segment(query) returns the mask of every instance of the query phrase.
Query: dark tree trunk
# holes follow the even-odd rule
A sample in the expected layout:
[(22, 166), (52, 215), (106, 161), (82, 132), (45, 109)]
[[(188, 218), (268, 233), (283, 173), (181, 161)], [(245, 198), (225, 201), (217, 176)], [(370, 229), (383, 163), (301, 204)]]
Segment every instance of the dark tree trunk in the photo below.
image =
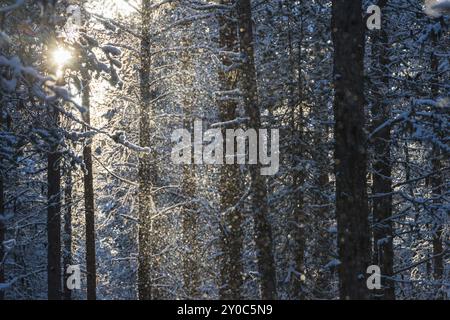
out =
[[(47, 262), (48, 300), (61, 300), (63, 292), (62, 288), (61, 243), (61, 165), (62, 156), (59, 150), (60, 142), (60, 114), (55, 105), (48, 104), (47, 118), (48, 127), (53, 140), (49, 142), (47, 157), (47, 233), (48, 247)], [(42, 22), (44, 29), (48, 31), (47, 35), (49, 42), (46, 48), (51, 48), (57, 44), (55, 26), (51, 24), (46, 19)], [(64, 79), (62, 78), (57, 80), (56, 84), (60, 86), (64, 85)]]
[[(84, 147), (83, 154), (85, 168), (84, 177), (84, 193), (85, 209), (86, 255), (87, 288), (87, 300), (96, 300), (96, 252), (95, 217), (94, 189), (93, 184), (93, 167), (92, 158), (91, 141), (88, 141)], [(90, 126), (90, 92), (89, 75), (84, 73), (82, 83), (82, 104), (88, 110), (83, 115), (83, 119), (86, 124)]]
[[(5, 217), (5, 206), (4, 183), (3, 157), (3, 156), (0, 154), (0, 283), (5, 283), (5, 267), (3, 259), (5, 255), (3, 243), (5, 240), (6, 227), (5, 223), (3, 219), (1, 219)], [(3, 131), (3, 115), (2, 113), (3, 111), (0, 105), (0, 132)], [(4, 291), (0, 289), (0, 300), (4, 300)]]
[[(48, 242), (48, 300), (60, 300), (62, 295), (61, 254), (61, 176), (60, 167), (61, 155), (58, 149), (58, 145), (52, 142), (47, 158), (47, 163), (48, 167), (47, 172), (47, 181), (48, 189), (47, 193), (48, 199), (47, 220)], [(58, 111), (55, 110), (49, 114), (52, 128), (57, 128), (59, 125), (59, 119)]]
[(64, 222), (63, 247), (64, 249), (63, 254), (64, 278), (63, 284), (64, 286), (64, 300), (72, 300), (72, 292), (67, 286), (67, 281), (70, 275), (71, 274), (67, 274), (67, 270), (68, 266), (72, 265), (72, 211), (73, 201), (72, 194), (73, 188), (72, 173), (69, 167), (66, 173), (66, 179), (64, 193), (64, 203), (65, 207), (64, 214)]
[[(158, 228), (152, 218), (156, 215), (156, 206), (152, 192), (153, 188), (156, 183), (156, 169), (152, 162), (152, 153), (140, 154), (138, 179), (139, 185), (138, 199), (139, 203), (139, 230), (138, 285), (138, 295), (140, 300), (158, 299), (159, 293), (152, 281), (152, 274), (157, 268), (158, 260), (152, 260), (152, 253), (156, 252), (155, 245), (157, 241), (156, 237), (159, 230), (153, 231)], [(152, 1), (148, 0), (143, 0), (141, 11), (142, 26), (141, 43), (140, 89), (141, 93), (140, 116), (140, 146), (145, 147), (151, 147), (151, 136), (153, 128), (151, 117), (152, 113), (151, 104), (152, 94), (150, 86), (151, 56), (151, 32), (150, 28), (152, 23), (151, 11)]]
[[(292, 282), (292, 287), (291, 298), (300, 300), (304, 299), (304, 292), (303, 288), (305, 273), (306, 226), (307, 223), (304, 205), (304, 193), (303, 188), (306, 176), (304, 171), (301, 167), (302, 159), (305, 159), (305, 150), (303, 142), (304, 138), (304, 86), (302, 74), (303, 58), (303, 42), (304, 38), (303, 27), (303, 10), (301, 10), (297, 21), (300, 25), (300, 30), (298, 38), (298, 45), (297, 68), (293, 67), (290, 76), (289, 95), (289, 107), (291, 111), (291, 140), (292, 145), (291, 149), (292, 165), (294, 169), (292, 175), (292, 217), (291, 224), (293, 228), (292, 232), (295, 245), (293, 246), (294, 252), (294, 260), (296, 273), (291, 276)], [(289, 59), (292, 66), (296, 66), (294, 54), (294, 35), (292, 31), (293, 22), (291, 21), (293, 16), (292, 5), (286, 0), (288, 12), (288, 37)], [(297, 80), (295, 75), (296, 71), (298, 73)]]
[(340, 260), (339, 275), (340, 299), (368, 299), (369, 295), (365, 280), (367, 268), (370, 264), (371, 256), (371, 249), (368, 217), (367, 184), (366, 180), (367, 166), (366, 138), (364, 131), (365, 118), (364, 111), (364, 63), (365, 27), (362, 16), (362, 0), (345, 1), (334, 0), (332, 7), (332, 33), (335, 51), (334, 56), (334, 75), (335, 93), (334, 104), (335, 126), (335, 163), (336, 185), (336, 213), (338, 228), (338, 251)]
[[(198, 232), (199, 232), (198, 223), (198, 206), (195, 202), (196, 190), (196, 167), (192, 158), (192, 165), (182, 165), (183, 172), (181, 188), (185, 203), (182, 207), (182, 224), (184, 241), (183, 262), (183, 277), (186, 295), (188, 299), (194, 299), (199, 298), (200, 276), (199, 247)], [(193, 112), (195, 108), (194, 101), (194, 92), (195, 68), (193, 68), (191, 54), (190, 52), (186, 51), (181, 54), (182, 70), (186, 71), (183, 77), (186, 88), (186, 92), (183, 98), (184, 128), (190, 128), (190, 132), (193, 132)], [(192, 39), (188, 36), (184, 36), (182, 42), (182, 46), (187, 47), (192, 46)], [(191, 26), (190, 22), (187, 27)]]
[[(392, 216), (392, 176), (391, 153), (391, 128), (387, 126), (383, 129), (378, 131), (373, 137), (373, 144), (374, 158), (372, 167), (373, 171), (373, 183), (372, 185), (373, 207), (374, 264), (380, 266), (382, 276), (392, 277), (394, 264)], [(390, 119), (391, 112), (389, 103), (386, 99), (385, 93), (389, 89), (388, 66), (389, 62), (388, 51), (388, 44), (387, 24), (383, 24), (382, 28), (374, 38), (375, 64), (379, 73), (375, 75), (377, 80), (377, 88), (373, 88), (375, 100), (372, 107), (372, 130), (374, 131), (384, 123)], [(376, 296), (382, 299), (395, 300), (395, 283), (384, 277), (382, 279), (382, 289), (376, 292)], [(387, 0), (382, 0), (378, 4), (382, 10), (386, 8)], [(386, 21), (385, 14), (382, 21)]]
[[(440, 211), (443, 205), (444, 185), (444, 181), (442, 173), (442, 165), (441, 160), (443, 156), (441, 148), (437, 146), (433, 146), (432, 155), (432, 169), (435, 174), (430, 178), (431, 182), (434, 210), (436, 222), (433, 226), (435, 230), (433, 237), (433, 278), (437, 281), (442, 281), (444, 274), (444, 255), (443, 236), (445, 221), (441, 216)], [(440, 93), (439, 86), (440, 79), (439, 74), (439, 58), (434, 51), (432, 52), (431, 59), (432, 82), (431, 89), (432, 98), (437, 99)], [(437, 46), (439, 34), (434, 33), (432, 37), (433, 46)], [(446, 111), (438, 109), (434, 112), (438, 113)], [(441, 135), (441, 139), (445, 138)], [(438, 296), (442, 299), (442, 295)]]
[[(220, 181), (219, 190), (220, 194), (221, 230), (221, 239), (220, 244), (222, 253), (220, 261), (221, 266), (220, 277), (221, 284), (219, 293), (222, 300), (237, 300), (241, 299), (241, 289), (243, 282), (243, 265), (242, 261), (243, 241), (243, 232), (242, 228), (243, 218), (242, 207), (239, 202), (242, 196), (243, 180), (239, 164), (234, 165), (225, 165), (220, 167)], [(238, 46), (237, 31), (237, 25), (234, 21), (235, 11), (232, 11), (231, 16), (221, 12), (219, 19), (219, 25), (220, 31), (219, 44), (221, 49), (227, 52), (235, 52)], [(218, 102), (221, 123), (234, 120), (236, 116), (237, 102), (230, 97), (221, 97)], [(238, 84), (237, 73), (236, 69), (226, 71), (222, 69), (219, 72), (219, 79), (222, 91), (228, 92), (236, 89)], [(221, 60), (224, 68), (229, 68), (233, 63), (232, 59), (224, 53)], [(229, 5), (233, 5), (234, 0), (222, 0), (220, 4)], [(222, 133), (225, 134), (225, 128)], [(224, 140), (224, 149), (226, 144)]]
[(434, 147), (433, 151), (432, 168), (435, 173), (431, 179), (433, 202), (436, 222), (432, 227), (436, 229), (433, 238), (433, 277), (437, 281), (442, 281), (444, 274), (444, 254), (443, 240), (444, 222), (442, 220), (440, 212), (442, 206), (443, 188), (444, 183), (441, 171), (442, 170), (441, 163), (441, 153), (438, 147)]
[[(267, 180), (260, 172), (260, 165), (254, 165), (250, 167), (251, 181), (251, 189), (252, 211), (254, 218), (258, 269), (259, 269), (261, 285), (261, 298), (265, 300), (276, 299), (277, 296), (275, 263), (273, 253), (273, 243), (271, 226), (268, 220), (267, 185)], [(252, 12), (250, 0), (237, 0), (238, 23), (240, 40), (240, 51), (244, 60), (241, 66), (241, 72), (240, 77), (244, 102), (245, 111), (250, 119), (249, 123), (249, 127), (256, 130), (261, 129), (261, 121), (260, 112), (258, 104), (258, 95), (254, 51), (254, 39), (252, 25)]]
[(199, 256), (198, 225), (198, 220), (197, 216), (198, 212), (198, 206), (194, 203), (196, 191), (195, 170), (194, 165), (185, 165), (183, 168), (183, 172), (182, 191), (185, 199), (188, 203), (182, 206), (182, 224), (184, 240), (184, 245), (185, 249), (183, 253), (183, 276), (184, 284), (188, 300), (199, 298), (200, 276)]
[[(318, 190), (314, 200), (316, 207), (312, 212), (314, 229), (314, 235), (310, 235), (315, 238), (314, 257), (317, 259), (318, 273), (315, 279), (313, 294), (316, 299), (332, 299), (332, 284), (332, 273), (330, 269), (325, 267), (331, 259), (331, 253), (333, 249), (334, 236), (329, 231), (329, 222), (334, 214), (333, 209), (330, 204), (330, 198), (327, 196), (330, 188), (330, 177), (332, 173), (332, 165), (330, 160), (328, 151), (330, 140), (330, 133), (331, 129), (329, 125), (331, 117), (328, 111), (327, 105), (323, 98), (319, 98), (317, 104), (311, 111), (314, 114), (313, 118), (317, 119), (324, 124), (317, 125), (313, 136), (314, 144), (313, 158), (316, 162), (318, 166), (317, 174), (315, 182)], [(318, 53), (315, 61), (323, 61), (327, 52), (320, 49), (320, 44), (316, 44), (314, 48)]]
[[(315, 222), (317, 235), (315, 247), (313, 256), (317, 258), (317, 265), (319, 266), (319, 270), (315, 280), (313, 292), (316, 299), (331, 299), (330, 290), (326, 290), (330, 287), (331, 279), (331, 272), (325, 268), (326, 264), (330, 261), (330, 249), (332, 246), (332, 241), (326, 227), (326, 223), (329, 219), (331, 208), (327, 206), (329, 201), (326, 197), (322, 195), (318, 197), (316, 204), (318, 207), (314, 215), (316, 219)], [(321, 174), (317, 178), (318, 186), (318, 190), (325, 193), (330, 183), (329, 178), (329, 162), (327, 158), (327, 153), (321, 155), (319, 159), (321, 164), (323, 165)], [(317, 141), (316, 145), (320, 145), (327, 138), (322, 135)]]

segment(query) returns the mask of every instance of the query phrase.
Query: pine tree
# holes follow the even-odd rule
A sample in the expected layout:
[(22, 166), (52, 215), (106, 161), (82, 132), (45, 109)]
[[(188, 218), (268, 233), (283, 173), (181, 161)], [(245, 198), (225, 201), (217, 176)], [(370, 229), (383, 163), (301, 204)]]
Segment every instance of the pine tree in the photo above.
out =
[[(156, 207), (153, 193), (153, 188), (156, 182), (156, 169), (152, 162), (152, 153), (140, 154), (139, 165), (139, 191), (138, 195), (139, 207), (139, 254), (138, 277), (138, 295), (140, 300), (148, 300), (158, 298), (158, 291), (154, 286), (152, 279), (152, 275), (158, 263), (157, 258), (154, 257), (155, 248), (154, 245), (156, 241), (154, 236), (156, 232), (153, 219), (156, 214)], [(142, 29), (141, 34), (141, 64), (139, 72), (140, 76), (140, 84), (141, 100), (139, 120), (140, 146), (145, 147), (151, 147), (151, 135), (154, 130), (152, 116), (153, 115), (151, 102), (152, 98), (152, 94), (150, 86), (150, 75), (152, 62), (151, 55), (151, 45), (152, 5), (152, 1), (148, 0), (142, 1), (141, 16)]]
[[(85, 224), (86, 232), (85, 236), (86, 246), (86, 260), (87, 282), (87, 300), (96, 300), (96, 288), (97, 284), (96, 267), (96, 248), (95, 244), (96, 240), (95, 221), (94, 187), (92, 155), (91, 141), (88, 140), (83, 149), (83, 156), (85, 168), (84, 177), (84, 190), (85, 212)], [(90, 92), (89, 75), (87, 70), (82, 70), (82, 79), (81, 83), (82, 89), (82, 104), (86, 111), (82, 114), (84, 123), (90, 126), (91, 122), (90, 115)]]
[[(243, 218), (242, 205), (240, 202), (242, 196), (243, 182), (243, 178), (239, 164), (233, 164), (220, 167), (220, 176), (219, 189), (220, 193), (221, 233), (220, 250), (221, 248), (220, 298), (226, 300), (237, 300), (241, 298), (241, 292), (243, 281), (243, 232), (242, 228)], [(237, 31), (238, 33), (237, 25), (233, 19), (235, 12), (234, 10), (227, 11), (223, 10), (218, 13), (219, 29), (219, 47), (224, 51), (221, 58), (221, 65), (219, 72), (220, 89), (224, 92), (231, 92), (237, 89), (238, 85), (238, 70), (233, 67), (233, 61), (230, 56), (235, 53), (238, 46)], [(221, 122), (234, 121), (237, 117), (237, 103), (232, 97), (226, 96), (218, 98), (218, 105)], [(234, 4), (234, 0), (223, 0), (219, 3), (226, 6)], [(224, 135), (226, 130), (231, 128), (222, 128)], [(226, 147), (226, 141), (224, 141), (224, 151)]]
[[(277, 295), (277, 284), (275, 264), (273, 253), (273, 240), (271, 227), (268, 216), (267, 189), (267, 182), (265, 177), (260, 174), (260, 165), (253, 165), (250, 169), (251, 180), (250, 195), (252, 200), (251, 209), (253, 214), (255, 227), (255, 239), (258, 263), (261, 285), (261, 299), (268, 300), (276, 299)], [(240, 42), (240, 50), (243, 60), (241, 66), (240, 78), (245, 110), (249, 119), (249, 127), (255, 130), (261, 129), (261, 116), (258, 103), (258, 93), (255, 62), (255, 57), (251, 1), (249, 0), (237, 0), (237, 7), (238, 23)]]
[(368, 299), (368, 293), (365, 278), (367, 268), (370, 264), (371, 250), (368, 217), (367, 182), (366, 178), (367, 170), (367, 162), (366, 139), (364, 131), (365, 119), (364, 107), (365, 103), (364, 90), (364, 69), (365, 27), (362, 16), (362, 0), (344, 1), (334, 0), (332, 6), (332, 32), (334, 47), (334, 75), (335, 95), (334, 102), (335, 132), (336, 215), (338, 228), (338, 247), (340, 264), (339, 269), (339, 288), (341, 299)]
[[(372, 138), (373, 144), (373, 154), (375, 158), (372, 165), (373, 175), (372, 191), (374, 250), (374, 264), (380, 266), (383, 277), (382, 281), (383, 289), (378, 294), (384, 299), (391, 300), (395, 299), (395, 283), (387, 279), (393, 276), (394, 256), (393, 248), (392, 203), (392, 176), (391, 153), (391, 127), (387, 126), (380, 130), (376, 130), (390, 119), (391, 114), (389, 101), (386, 100), (386, 94), (389, 89), (389, 55), (388, 48), (389, 44), (388, 35), (387, 15), (383, 14), (383, 24), (381, 28), (374, 37), (373, 51), (376, 53), (374, 64), (378, 74), (374, 75), (377, 81), (373, 91), (375, 98), (373, 103), (371, 112), (372, 120), (372, 131), (377, 132)], [(384, 14), (385, 9), (386, 11), (387, 0), (383, 0), (378, 4)]]

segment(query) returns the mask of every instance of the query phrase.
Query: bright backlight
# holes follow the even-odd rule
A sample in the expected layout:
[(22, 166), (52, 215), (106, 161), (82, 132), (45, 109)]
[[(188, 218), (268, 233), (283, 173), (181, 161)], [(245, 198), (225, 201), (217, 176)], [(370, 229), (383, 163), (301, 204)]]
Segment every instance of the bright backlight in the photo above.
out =
[(72, 57), (71, 53), (67, 50), (63, 48), (58, 48), (53, 52), (52, 56), (54, 60), (55, 64), (61, 67), (65, 65), (70, 61)]

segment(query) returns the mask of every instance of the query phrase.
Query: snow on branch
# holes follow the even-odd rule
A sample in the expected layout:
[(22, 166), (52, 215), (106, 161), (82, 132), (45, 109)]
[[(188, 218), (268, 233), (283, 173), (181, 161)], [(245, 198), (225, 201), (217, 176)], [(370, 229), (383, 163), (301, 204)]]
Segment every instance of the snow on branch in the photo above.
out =
[(250, 119), (247, 117), (241, 117), (233, 120), (222, 122), (216, 123), (211, 125), (211, 128), (218, 128), (235, 126), (244, 123), (248, 122)]
[(430, 0), (426, 1), (425, 9), (425, 13), (433, 17), (437, 18), (444, 15), (449, 15), (450, 13), (450, 0)]
[(218, 10), (225, 10), (229, 11), (236, 7), (233, 3), (232, 5), (222, 4), (209, 2), (205, 3), (192, 2), (187, 5), (191, 8), (191, 9), (199, 11)]
[(113, 140), (118, 143), (123, 145), (128, 148), (139, 153), (150, 153), (151, 149), (148, 147), (142, 147), (134, 144), (127, 140), (127, 138), (125, 132), (121, 131), (117, 131), (112, 137)]

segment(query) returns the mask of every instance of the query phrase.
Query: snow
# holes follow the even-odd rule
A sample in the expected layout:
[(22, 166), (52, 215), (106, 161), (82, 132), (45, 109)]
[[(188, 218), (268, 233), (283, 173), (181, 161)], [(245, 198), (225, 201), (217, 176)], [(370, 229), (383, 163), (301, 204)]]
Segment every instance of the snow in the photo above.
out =
[(249, 119), (248, 117), (241, 117), (233, 120), (222, 122), (215, 123), (211, 125), (211, 129), (212, 128), (229, 127), (241, 124), (246, 122), (250, 120)]
[(151, 149), (148, 147), (142, 147), (132, 143), (133, 142), (128, 141), (126, 137), (126, 133), (122, 131), (118, 131), (112, 136), (113, 140), (120, 144), (124, 145), (126, 147), (136, 152), (141, 153), (150, 153)]
[(427, 0), (426, 3), (425, 8), (425, 12), (429, 15), (436, 18), (445, 15), (449, 15), (450, 13), (450, 0)]
[(338, 267), (340, 264), (341, 266), (341, 261), (337, 259), (333, 259), (324, 266), (325, 269), (332, 269)]

